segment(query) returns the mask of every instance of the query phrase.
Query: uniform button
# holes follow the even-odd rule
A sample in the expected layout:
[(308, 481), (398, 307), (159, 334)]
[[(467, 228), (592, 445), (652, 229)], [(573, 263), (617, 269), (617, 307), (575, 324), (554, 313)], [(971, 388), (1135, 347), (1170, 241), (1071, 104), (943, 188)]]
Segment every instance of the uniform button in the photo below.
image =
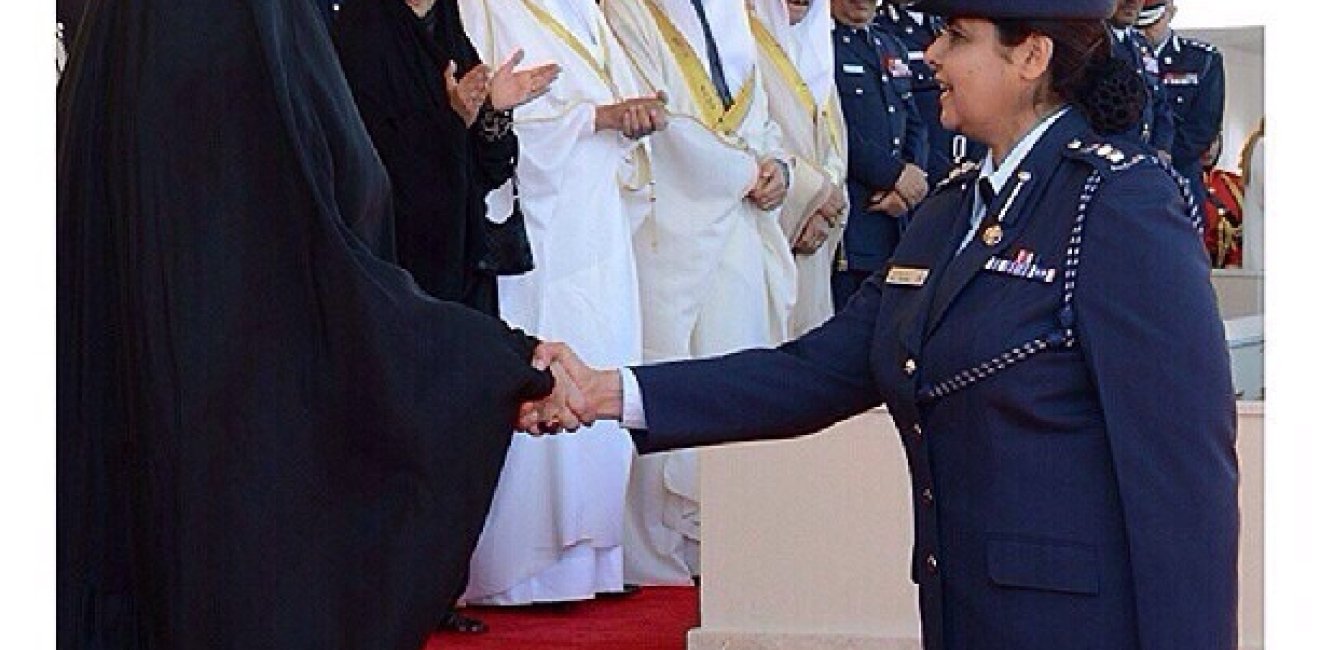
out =
[(934, 503), (934, 497), (932, 489), (927, 488), (922, 491), (921, 496), (923, 504), (928, 507), (933, 507)]
[(888, 75), (882, 75), (882, 80), (883, 82), (887, 82), (889, 79)]
[(909, 376), (914, 375), (917, 369), (917, 364), (915, 359), (909, 358), (904, 363), (903, 367), (903, 371)]
[(928, 554), (925, 561), (926, 569), (929, 574), (934, 575), (938, 573), (938, 563), (934, 554)]
[(1184, 103), (1184, 97), (1180, 96), (1179, 95), (1176, 99), (1177, 103), (1182, 104), (1180, 103)]
[(893, 113), (896, 111), (895, 107), (891, 106), (889, 106), (887, 110), (888, 110), (888, 112), (892, 114)]
[(923, 433), (922, 427), (918, 424), (913, 424), (912, 429), (912, 434), (919, 439)]

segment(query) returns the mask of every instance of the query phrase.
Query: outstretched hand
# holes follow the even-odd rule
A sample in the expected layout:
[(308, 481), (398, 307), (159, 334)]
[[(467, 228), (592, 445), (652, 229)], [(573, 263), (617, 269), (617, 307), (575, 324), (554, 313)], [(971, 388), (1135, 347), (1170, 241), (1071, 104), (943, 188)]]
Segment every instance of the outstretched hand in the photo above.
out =
[(491, 106), (497, 110), (508, 110), (524, 104), (544, 94), (560, 72), (560, 65), (553, 63), (548, 63), (523, 70), (513, 70), (524, 58), (524, 50), (518, 49), (497, 69), (490, 81), (490, 96)]

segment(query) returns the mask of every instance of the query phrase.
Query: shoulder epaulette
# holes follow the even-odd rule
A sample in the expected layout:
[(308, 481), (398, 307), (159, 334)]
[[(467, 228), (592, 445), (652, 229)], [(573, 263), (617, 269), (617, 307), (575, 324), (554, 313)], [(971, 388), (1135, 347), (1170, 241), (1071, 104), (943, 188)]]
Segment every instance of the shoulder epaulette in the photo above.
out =
[(1192, 38), (1186, 37), (1181, 37), (1184, 44), (1191, 46), (1209, 53), (1218, 53), (1217, 47), (1212, 44)]
[(1071, 141), (1065, 146), (1065, 156), (1089, 164), (1106, 176), (1126, 171), (1140, 165), (1150, 163), (1153, 157), (1145, 153), (1128, 153), (1113, 144), (1099, 139), (1084, 140), (1079, 138)]
[(1145, 153), (1128, 154), (1113, 144), (1096, 139), (1084, 140), (1079, 138), (1071, 141), (1065, 146), (1065, 156), (1087, 164), (1096, 170), (1102, 178), (1109, 178), (1127, 171), (1143, 167), (1162, 170), (1177, 187), (1187, 208), (1189, 217), (1197, 228), (1201, 228), (1200, 206), (1196, 202), (1192, 194), (1188, 181), (1175, 171), (1171, 165), (1157, 156)]
[(965, 161), (959, 165), (952, 168), (947, 176), (936, 184), (930, 193), (933, 194), (942, 190), (957, 182), (967, 175), (975, 172), (979, 172), (980, 168), (980, 162)]

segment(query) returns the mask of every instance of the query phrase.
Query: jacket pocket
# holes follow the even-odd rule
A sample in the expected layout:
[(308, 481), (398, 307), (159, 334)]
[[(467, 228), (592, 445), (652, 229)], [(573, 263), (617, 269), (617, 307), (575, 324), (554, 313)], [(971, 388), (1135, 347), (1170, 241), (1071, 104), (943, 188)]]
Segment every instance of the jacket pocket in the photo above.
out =
[(992, 537), (987, 543), (987, 567), (990, 580), (998, 586), (1090, 595), (1099, 593), (1098, 561), (1096, 549), (1091, 545), (1055, 540)]

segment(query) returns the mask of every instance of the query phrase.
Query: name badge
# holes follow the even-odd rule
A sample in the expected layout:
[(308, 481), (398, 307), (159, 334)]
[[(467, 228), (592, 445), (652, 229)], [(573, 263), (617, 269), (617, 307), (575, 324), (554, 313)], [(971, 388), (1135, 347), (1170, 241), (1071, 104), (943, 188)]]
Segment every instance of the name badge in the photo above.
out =
[(858, 75), (866, 73), (863, 66), (858, 64), (852, 64), (844, 63), (842, 66), (843, 72), (847, 74), (856, 74)]
[(921, 268), (893, 266), (889, 270), (886, 277), (886, 284), (890, 285), (920, 287), (923, 286), (929, 274), (929, 269)]
[(1189, 85), (1199, 85), (1199, 73), (1166, 73), (1164, 76), (1164, 81), (1166, 85), (1186, 86)]

